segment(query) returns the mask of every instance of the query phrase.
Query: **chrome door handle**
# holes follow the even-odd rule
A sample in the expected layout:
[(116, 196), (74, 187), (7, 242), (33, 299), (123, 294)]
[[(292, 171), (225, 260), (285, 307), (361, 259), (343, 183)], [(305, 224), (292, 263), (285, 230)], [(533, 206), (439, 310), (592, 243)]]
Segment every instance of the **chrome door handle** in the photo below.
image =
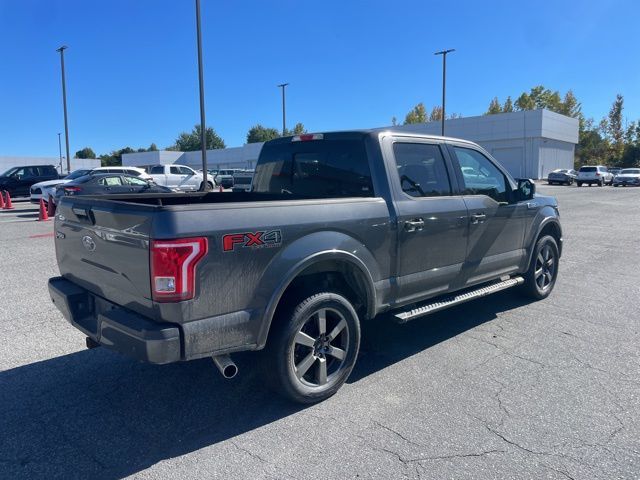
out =
[(405, 226), (404, 227), (407, 232), (421, 231), (423, 229), (424, 225), (424, 221), (421, 217), (416, 219), (410, 220), (405, 222)]
[(473, 214), (470, 216), (471, 222), (471, 224), (475, 224), (482, 223), (486, 220), (486, 214)]

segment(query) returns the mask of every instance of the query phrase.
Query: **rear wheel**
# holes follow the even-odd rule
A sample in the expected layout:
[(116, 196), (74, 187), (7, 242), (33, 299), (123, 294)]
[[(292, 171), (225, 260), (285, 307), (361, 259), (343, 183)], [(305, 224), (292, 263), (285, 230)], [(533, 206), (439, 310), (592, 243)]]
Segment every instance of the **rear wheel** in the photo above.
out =
[(536, 299), (543, 299), (547, 297), (554, 288), (558, 272), (559, 262), (559, 251), (555, 238), (549, 235), (545, 235), (537, 240), (528, 271), (524, 274), (525, 282), (521, 288), (526, 295)]
[(296, 402), (308, 404), (321, 401), (333, 395), (344, 383), (355, 365), (360, 341), (360, 327), (357, 314), (350, 302), (340, 294), (331, 292), (324, 292), (309, 296), (291, 308), (286, 309), (274, 320), (275, 324), (266, 349), (267, 361), (265, 366), (273, 389)]
[(604, 179), (599, 182), (599, 186), (602, 187), (606, 184), (605, 183)]

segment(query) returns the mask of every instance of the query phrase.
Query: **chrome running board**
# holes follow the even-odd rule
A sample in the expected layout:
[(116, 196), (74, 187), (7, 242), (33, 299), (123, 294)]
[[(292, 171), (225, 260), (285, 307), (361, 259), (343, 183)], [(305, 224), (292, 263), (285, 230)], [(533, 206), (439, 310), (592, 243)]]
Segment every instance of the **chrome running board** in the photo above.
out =
[(434, 313), (459, 304), (495, 293), (524, 283), (524, 277), (518, 276), (486, 286), (450, 297), (446, 297), (438, 301), (432, 303), (428, 303), (413, 309), (401, 312), (394, 315), (397, 323), (405, 323), (419, 317)]

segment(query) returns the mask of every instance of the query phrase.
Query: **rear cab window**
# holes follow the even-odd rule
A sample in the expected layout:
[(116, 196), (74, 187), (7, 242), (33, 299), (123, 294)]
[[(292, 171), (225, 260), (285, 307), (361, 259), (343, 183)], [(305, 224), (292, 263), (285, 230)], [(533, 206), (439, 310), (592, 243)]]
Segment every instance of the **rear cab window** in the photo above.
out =
[(314, 198), (373, 197), (374, 195), (369, 163), (363, 137), (342, 137), (338, 135), (325, 135), (322, 139), (306, 141), (293, 141), (289, 139), (265, 144), (261, 152), (254, 176), (252, 191), (259, 193), (290, 194), (301, 197)]

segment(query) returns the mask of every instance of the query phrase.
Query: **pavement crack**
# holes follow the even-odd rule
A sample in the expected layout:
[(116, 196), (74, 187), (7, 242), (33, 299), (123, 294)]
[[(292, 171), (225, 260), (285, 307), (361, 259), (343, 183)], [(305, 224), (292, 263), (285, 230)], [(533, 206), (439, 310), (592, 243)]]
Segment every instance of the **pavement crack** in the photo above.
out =
[(267, 460), (263, 458), (259, 455), (239, 445), (235, 442), (232, 441), (231, 443), (235, 448), (244, 453), (255, 459), (259, 460), (261, 463), (270, 464)]
[(404, 441), (415, 446), (420, 447), (424, 447), (424, 445), (418, 443), (404, 436), (404, 435), (397, 431), (379, 422), (374, 420), (373, 423), (379, 427), (392, 433)]

